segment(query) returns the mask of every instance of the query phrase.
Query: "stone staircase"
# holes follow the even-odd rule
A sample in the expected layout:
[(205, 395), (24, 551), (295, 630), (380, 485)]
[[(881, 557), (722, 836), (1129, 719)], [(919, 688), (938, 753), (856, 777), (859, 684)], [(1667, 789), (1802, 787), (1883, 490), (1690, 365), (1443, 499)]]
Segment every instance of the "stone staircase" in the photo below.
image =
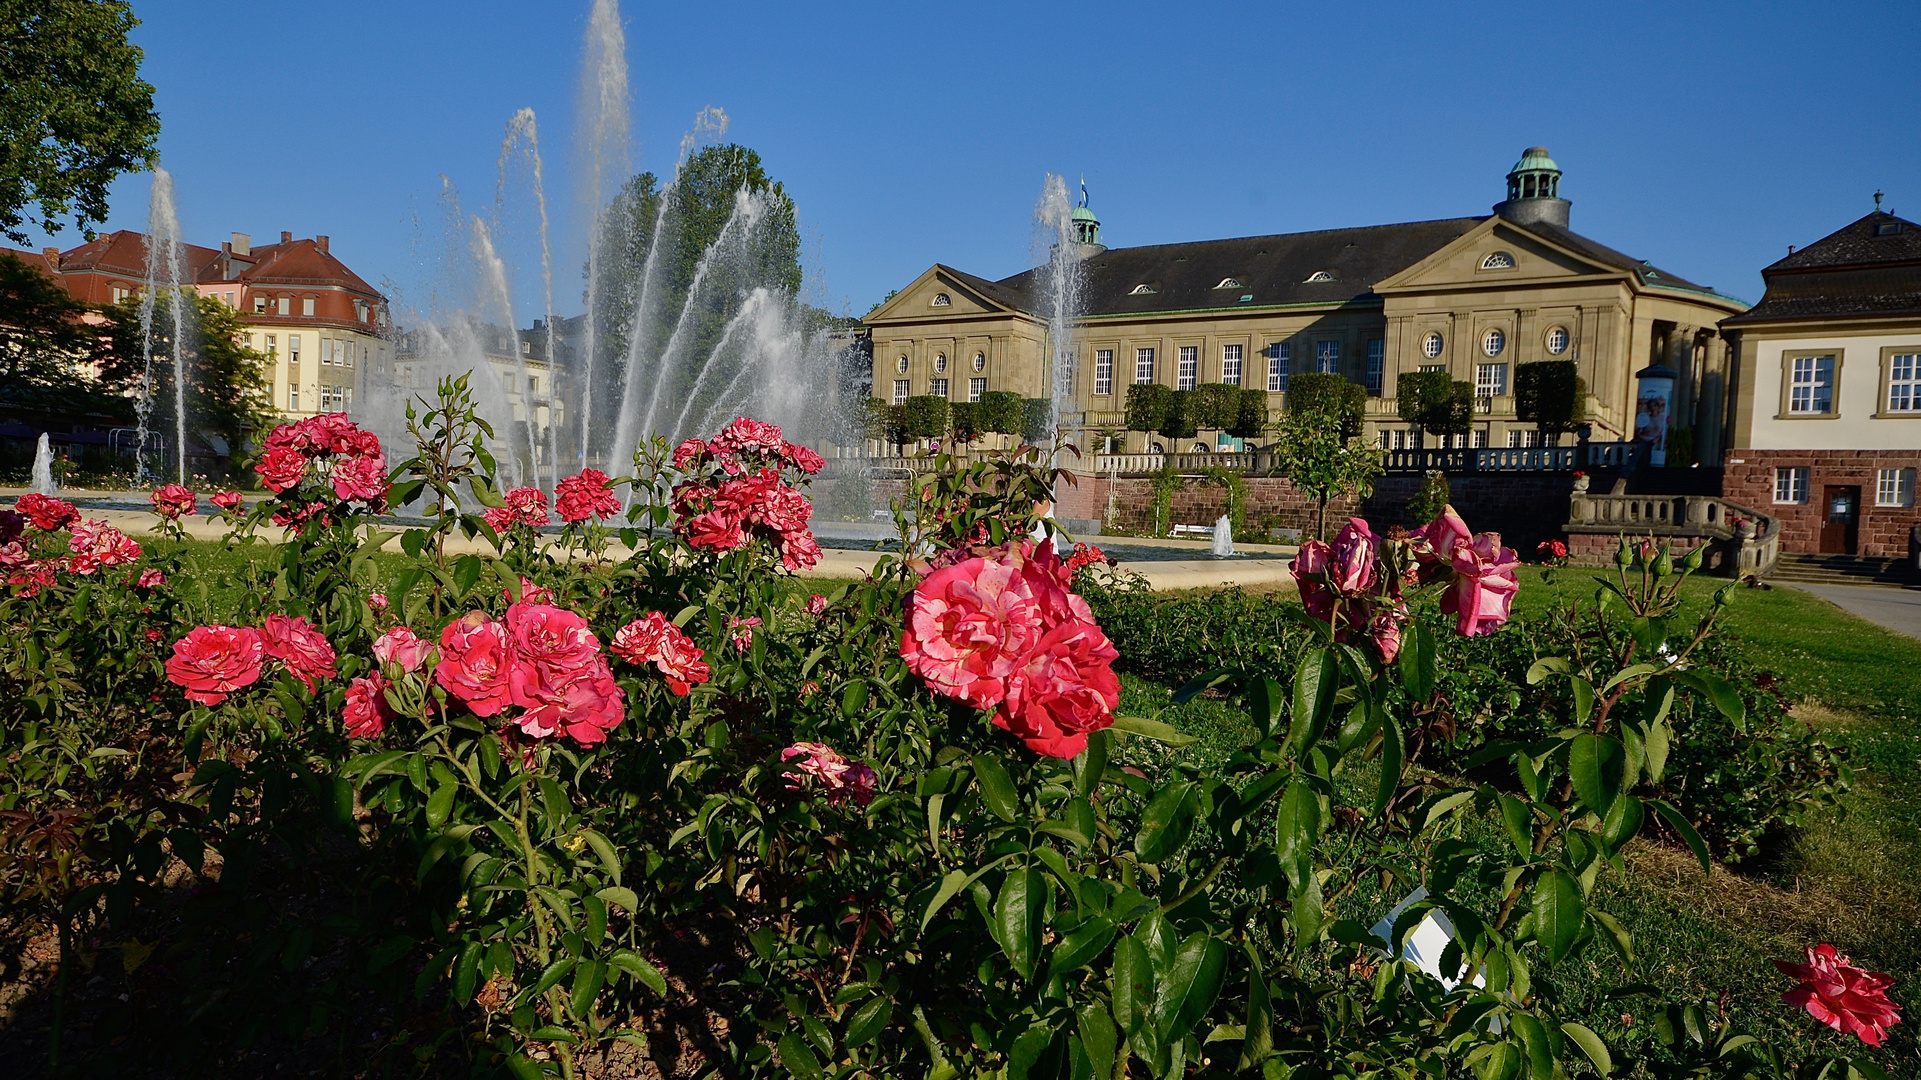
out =
[(1909, 560), (1830, 554), (1787, 554), (1783, 553), (1767, 576), (1769, 581), (1837, 585), (1873, 585), (1912, 588), (1921, 588), (1921, 574), (1917, 574)]

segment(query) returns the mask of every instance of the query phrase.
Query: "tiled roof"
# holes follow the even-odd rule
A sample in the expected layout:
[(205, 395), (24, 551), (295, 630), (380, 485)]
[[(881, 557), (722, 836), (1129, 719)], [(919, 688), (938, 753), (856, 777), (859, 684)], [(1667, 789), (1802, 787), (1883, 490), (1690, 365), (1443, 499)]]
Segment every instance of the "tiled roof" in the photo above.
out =
[[(1850, 266), (1921, 261), (1921, 226), (1881, 211), (1876, 211), (1793, 253), (1764, 269), (1763, 273), (1842, 266)], [(1881, 232), (1889, 225), (1894, 229), (1885, 235)]]
[[(289, 242), (253, 246), (250, 256), (236, 258), (251, 258), (253, 266), (242, 270), (231, 279), (252, 286), (279, 285), (312, 285), (337, 286), (375, 296), (380, 293), (329, 252), (321, 251), (314, 239), (297, 239)], [(203, 267), (198, 278), (199, 282), (210, 284), (221, 280), (217, 265), (219, 253), (215, 252), (215, 258)]]
[(1859, 318), (1921, 317), (1921, 227), (1879, 210), (1763, 269), (1767, 292), (1754, 308), (1722, 322), (1730, 327), (1763, 322)]
[[(147, 244), (145, 235), (128, 230), (118, 230), (63, 252), (60, 258), (61, 273), (99, 272), (143, 279), (146, 272)], [(219, 254), (217, 249), (188, 244), (182, 246), (183, 269), (189, 274)]]

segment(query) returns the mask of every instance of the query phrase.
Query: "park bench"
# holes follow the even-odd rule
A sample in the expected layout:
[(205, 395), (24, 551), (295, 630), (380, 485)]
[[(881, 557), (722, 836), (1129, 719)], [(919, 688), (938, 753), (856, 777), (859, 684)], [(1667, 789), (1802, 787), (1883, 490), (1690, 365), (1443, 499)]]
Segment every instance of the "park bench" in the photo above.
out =
[(1189, 537), (1203, 539), (1211, 539), (1215, 533), (1215, 527), (1210, 525), (1195, 525), (1175, 524), (1172, 529), (1172, 537), (1177, 538)]

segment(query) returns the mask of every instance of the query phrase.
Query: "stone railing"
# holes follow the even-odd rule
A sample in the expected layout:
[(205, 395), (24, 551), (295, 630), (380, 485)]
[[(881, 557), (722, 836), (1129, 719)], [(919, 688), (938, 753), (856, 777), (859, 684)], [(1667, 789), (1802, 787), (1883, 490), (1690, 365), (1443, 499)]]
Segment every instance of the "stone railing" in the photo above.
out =
[(1240, 452), (1156, 454), (1152, 453), (1095, 455), (1091, 460), (1094, 472), (1100, 475), (1147, 476), (1159, 473), (1170, 463), (1178, 474), (1197, 475), (1209, 469), (1225, 469), (1245, 474), (1267, 474), (1276, 467), (1275, 456), (1267, 451)]
[(1383, 463), (1385, 473), (1424, 473), (1428, 471), (1459, 473), (1531, 471), (1571, 471), (1575, 469), (1576, 447), (1525, 447), (1521, 448), (1462, 448), (1402, 449), (1385, 451)]
[[(1578, 485), (1570, 497), (1567, 533), (1578, 562), (1606, 562), (1618, 540), (1602, 538), (1637, 537), (1691, 539), (1709, 547), (1703, 567), (1736, 577), (1767, 574), (1779, 558), (1780, 524), (1775, 518), (1715, 496), (1688, 495), (1670, 496), (1632, 495), (1623, 493), (1593, 494)], [(1678, 549), (1691, 549), (1695, 544), (1675, 544)]]

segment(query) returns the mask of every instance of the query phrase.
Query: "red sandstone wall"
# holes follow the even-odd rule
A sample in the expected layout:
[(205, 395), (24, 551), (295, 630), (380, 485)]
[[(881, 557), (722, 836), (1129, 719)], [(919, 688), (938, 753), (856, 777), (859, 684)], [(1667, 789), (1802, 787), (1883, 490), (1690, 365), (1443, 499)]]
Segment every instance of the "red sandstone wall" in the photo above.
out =
[[(1921, 519), (1921, 511), (1914, 507), (1878, 507), (1873, 505), (1880, 468), (1921, 468), (1921, 450), (1882, 451), (1864, 450), (1731, 450), (1723, 481), (1724, 497), (1775, 517), (1782, 522), (1782, 553), (1818, 553), (1823, 516), (1822, 501), (1826, 485), (1859, 486), (1861, 493), (1857, 554), (1870, 557), (1907, 557), (1909, 532)], [(1807, 467), (1809, 471), (1809, 501), (1802, 506), (1773, 503), (1775, 467)]]

